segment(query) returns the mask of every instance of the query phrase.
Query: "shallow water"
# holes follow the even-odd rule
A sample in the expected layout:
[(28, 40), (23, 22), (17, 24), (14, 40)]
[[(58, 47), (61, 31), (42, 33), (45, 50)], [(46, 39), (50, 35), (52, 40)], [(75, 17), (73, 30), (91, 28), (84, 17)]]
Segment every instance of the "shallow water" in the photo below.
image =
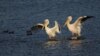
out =
[[(99, 17), (100, 13), (100, 5), (99, 7), (100, 1), (98, 0), (99, 1), (91, 0), (83, 0), (85, 1), (77, 0), (41, 0), (0, 0), (0, 56), (100, 56), (100, 29), (99, 31), (100, 27), (99, 23), (100, 21)], [(65, 28), (67, 27), (62, 27), (65, 21), (67, 16), (68, 16), (71, 15), (73, 16), (73, 23), (79, 16), (84, 15), (95, 16), (95, 18), (92, 18), (86, 21), (83, 26), (82, 31), (82, 38), (84, 38), (85, 39), (75, 40), (68, 40), (68, 38), (72, 38), (69, 36), (71, 36), (70, 32)], [(27, 35), (26, 32), (28, 30), (34, 25), (37, 23), (42, 22), (43, 22), (44, 18), (45, 20), (47, 17), (50, 21), (50, 26), (53, 26), (55, 20), (57, 20), (61, 26), (61, 34), (58, 34), (57, 37), (57, 41), (48, 41), (48, 37), (45, 33), (45, 32), (41, 30), (41, 31), (33, 33), (32, 35)]]

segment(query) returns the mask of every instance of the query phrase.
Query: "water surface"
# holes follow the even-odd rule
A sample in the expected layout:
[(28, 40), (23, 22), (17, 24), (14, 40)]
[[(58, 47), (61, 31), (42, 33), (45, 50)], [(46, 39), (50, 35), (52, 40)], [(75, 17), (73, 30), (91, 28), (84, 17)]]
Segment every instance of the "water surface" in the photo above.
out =
[[(99, 26), (100, 20), (100, 5), (100, 1), (98, 0), (82, 0), (84, 1), (78, 0), (42, 0), (0, 0), (0, 56), (100, 56), (100, 24)], [(67, 16), (72, 15), (73, 17), (73, 22), (80, 16), (87, 15), (91, 16), (95, 16), (95, 18), (92, 18), (86, 21), (83, 26), (82, 31), (82, 37), (85, 39), (75, 40), (68, 40), (69, 36), (72, 36), (66, 27), (62, 27), (61, 30), (61, 34), (58, 34), (57, 37), (58, 41), (48, 41), (48, 37), (45, 33), (45, 32), (41, 30), (42, 31), (37, 32), (32, 35), (27, 36), (26, 33), (26, 31), (30, 29), (30, 27), (31, 27), (37, 23), (42, 22), (47, 18), (50, 20), (50, 26), (52, 26), (54, 25), (54, 21), (57, 20), (61, 26), (63, 25), (65, 21)]]

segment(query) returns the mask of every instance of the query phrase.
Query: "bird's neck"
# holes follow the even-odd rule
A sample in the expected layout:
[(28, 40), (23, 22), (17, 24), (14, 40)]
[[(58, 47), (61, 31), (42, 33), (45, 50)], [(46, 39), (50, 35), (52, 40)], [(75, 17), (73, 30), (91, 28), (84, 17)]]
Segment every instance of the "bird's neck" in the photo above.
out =
[(45, 24), (44, 26), (46, 31), (48, 28), (48, 24)]
[(68, 27), (71, 23), (72, 22), (68, 20), (66, 23)]

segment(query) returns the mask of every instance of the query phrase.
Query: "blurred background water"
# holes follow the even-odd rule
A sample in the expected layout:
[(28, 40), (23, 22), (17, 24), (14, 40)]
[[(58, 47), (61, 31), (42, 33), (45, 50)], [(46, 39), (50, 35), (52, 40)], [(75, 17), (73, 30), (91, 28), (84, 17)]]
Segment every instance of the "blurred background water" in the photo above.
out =
[[(100, 24), (99, 26), (100, 20), (100, 1), (98, 0), (0, 0), (0, 56), (100, 56)], [(83, 26), (82, 33), (83, 38), (86, 38), (82, 40), (68, 40), (69, 36), (71, 35), (69, 31), (65, 28), (67, 27), (62, 27), (61, 32), (61, 34), (58, 34), (57, 37), (58, 41), (47, 41), (48, 37), (45, 33), (43, 30), (42, 32), (42, 30), (36, 33), (32, 33), (34, 34), (29, 36), (26, 35), (26, 31), (30, 29), (30, 27), (31, 27), (36, 24), (43, 21), (48, 18), (50, 21), (50, 26), (52, 26), (53, 25), (55, 20), (57, 20), (61, 26), (63, 25), (66, 19), (69, 15), (72, 15), (73, 17), (73, 22), (80, 16), (88, 15), (91, 16), (95, 16), (95, 18), (92, 18), (86, 21)], [(7, 31), (12, 31), (8, 34), (3, 32), (9, 32)]]

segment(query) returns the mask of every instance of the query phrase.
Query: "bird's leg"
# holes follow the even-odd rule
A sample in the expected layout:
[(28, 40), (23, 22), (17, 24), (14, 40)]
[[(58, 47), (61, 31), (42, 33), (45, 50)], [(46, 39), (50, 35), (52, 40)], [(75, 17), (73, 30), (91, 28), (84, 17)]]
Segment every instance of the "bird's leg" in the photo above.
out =
[(78, 34), (74, 33), (72, 33), (72, 39), (77, 39), (78, 37), (77, 38)]
[(81, 35), (80, 31), (79, 33), (78, 31), (78, 37), (82, 36)]
[(74, 35), (76, 34), (72, 33), (72, 37), (76, 36)]
[(56, 37), (53, 37), (49, 36), (49, 40), (51, 41), (55, 41), (56, 39)]
[(51, 35), (50, 37), (49, 35), (49, 39), (52, 39)]
[(49, 38), (50, 40), (55, 39), (53, 37), (49, 36)]
[(72, 37), (77, 37), (77, 34), (76, 33), (72, 33)]

